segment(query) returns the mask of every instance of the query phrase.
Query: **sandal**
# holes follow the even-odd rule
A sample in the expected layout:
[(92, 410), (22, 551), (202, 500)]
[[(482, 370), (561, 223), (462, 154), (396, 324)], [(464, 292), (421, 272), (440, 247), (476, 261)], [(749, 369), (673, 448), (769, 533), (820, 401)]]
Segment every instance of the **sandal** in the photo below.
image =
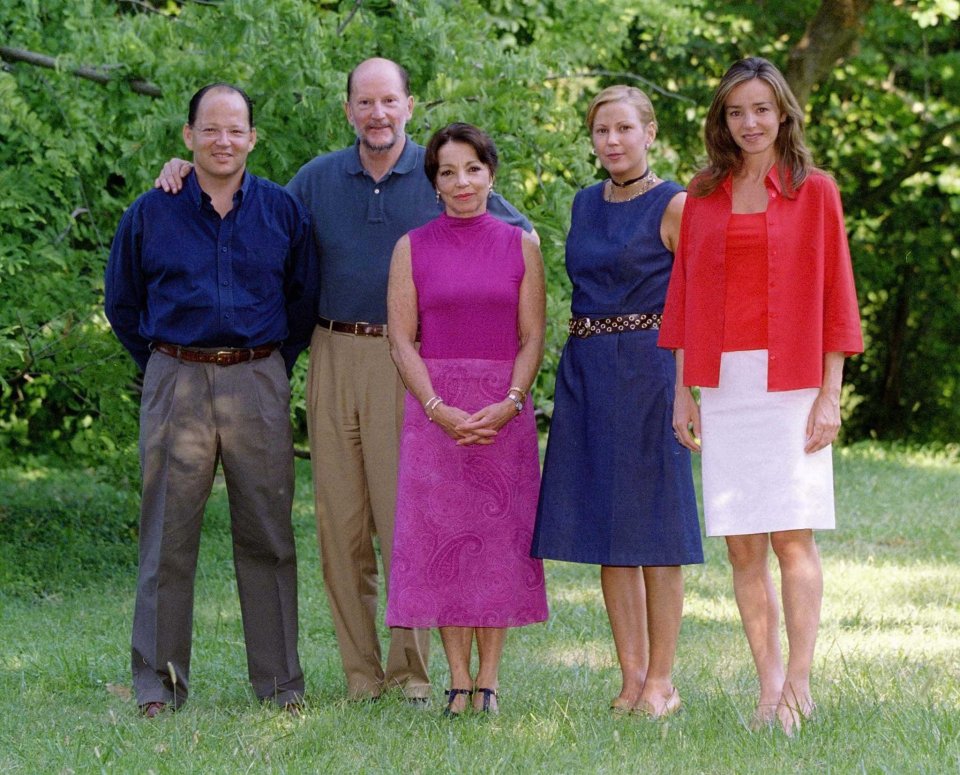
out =
[(633, 714), (639, 715), (658, 720), (665, 719), (681, 710), (682, 706), (682, 701), (675, 686), (672, 691), (665, 701), (662, 707), (658, 708), (651, 702), (644, 700), (639, 701), (632, 711)]
[(609, 709), (614, 716), (630, 715), (635, 703), (618, 696), (611, 701)]
[(459, 695), (465, 695), (472, 698), (473, 690), (453, 688), (447, 690), (446, 689), (447, 699), (447, 704), (442, 713), (443, 716), (449, 718), (454, 718), (461, 715), (464, 711), (460, 711), (454, 712), (452, 709), (454, 702)]
[(480, 711), (486, 713), (497, 713), (499, 708), (491, 708), (491, 699), (498, 699), (499, 697), (498, 691), (494, 689), (476, 687), (473, 693), (479, 693), (483, 695), (481, 708), (479, 708)]

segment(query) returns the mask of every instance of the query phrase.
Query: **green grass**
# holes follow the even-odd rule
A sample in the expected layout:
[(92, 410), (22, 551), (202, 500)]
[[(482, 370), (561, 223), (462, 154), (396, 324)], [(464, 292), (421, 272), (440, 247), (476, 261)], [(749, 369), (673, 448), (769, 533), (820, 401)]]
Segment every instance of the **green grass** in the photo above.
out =
[(191, 700), (181, 712), (150, 722), (138, 717), (129, 695), (128, 648), (134, 577), (91, 581), (62, 594), (30, 598), (0, 595), (0, 773), (225, 773), (392, 772), (423, 773), (537, 772), (542, 773), (959, 773), (960, 769), (960, 459), (955, 449), (934, 453), (858, 445), (836, 453), (839, 531), (820, 534), (826, 580), (826, 596), (814, 678), (818, 717), (793, 741), (776, 732), (751, 734), (744, 728), (756, 691), (753, 669), (737, 615), (721, 539), (707, 540), (707, 564), (688, 570), (686, 610), (675, 678), (686, 709), (667, 723), (612, 717), (605, 708), (618, 689), (618, 673), (595, 568), (555, 563), (547, 564), (550, 622), (510, 633), (502, 671), (502, 713), (496, 718), (469, 717), (450, 722), (439, 717), (440, 690), (447, 681), (437, 637), (433, 650), (434, 707), (413, 711), (392, 696), (377, 703), (347, 704), (317, 560), (308, 469), (301, 464), (295, 517), (300, 555), (301, 658), (308, 677), (308, 708), (300, 720), (254, 704), (248, 688), (222, 489), (214, 493), (205, 528), (198, 582)]

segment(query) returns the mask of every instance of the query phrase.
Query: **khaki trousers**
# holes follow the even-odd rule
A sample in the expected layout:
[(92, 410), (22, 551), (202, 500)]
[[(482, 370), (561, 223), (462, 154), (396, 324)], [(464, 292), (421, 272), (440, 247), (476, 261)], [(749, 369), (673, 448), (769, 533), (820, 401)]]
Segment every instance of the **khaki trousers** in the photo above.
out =
[(283, 704), (301, 700), (305, 684), (297, 652), (297, 571), (291, 512), (294, 487), (292, 435), (289, 418), (289, 383), (279, 351), (266, 358), (229, 367), (187, 362), (159, 353), (152, 354), (146, 369), (140, 416), (140, 451), (143, 485), (139, 549), (140, 559), (132, 639), (132, 675), (138, 704), (161, 701), (179, 706), (187, 699), (189, 688), (194, 582), (203, 514), (219, 460), (222, 464), (229, 500), (235, 565), (250, 680), (257, 697)]
[(382, 666), (381, 648), (377, 632), (378, 570), (373, 536), (378, 536), (385, 583), (389, 581), (396, 495), (398, 445), (402, 418), (404, 389), (390, 356), (388, 339), (332, 332), (316, 327), (312, 338), (307, 388), (308, 420), (319, 542), (326, 590), (336, 631), (349, 697), (356, 699), (374, 697), (397, 686), (409, 697), (428, 697), (430, 690), (427, 668), (429, 631), (392, 628), (386, 666)]

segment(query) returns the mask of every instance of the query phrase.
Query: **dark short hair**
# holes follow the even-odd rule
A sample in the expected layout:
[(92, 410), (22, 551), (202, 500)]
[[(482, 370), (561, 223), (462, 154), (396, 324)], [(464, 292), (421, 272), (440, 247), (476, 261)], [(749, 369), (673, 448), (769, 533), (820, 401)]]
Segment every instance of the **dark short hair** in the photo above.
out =
[(188, 111), (188, 125), (193, 126), (196, 120), (196, 116), (203, 97), (209, 92), (215, 90), (224, 90), (231, 91), (240, 95), (244, 100), (247, 106), (249, 127), (252, 129), (254, 126), (253, 103), (249, 96), (240, 88), (232, 84), (224, 82), (214, 82), (203, 87), (194, 94), (190, 101)]
[(498, 153), (495, 145), (490, 137), (484, 132), (475, 126), (465, 123), (458, 122), (449, 124), (436, 132), (430, 139), (426, 147), (424, 162), (424, 172), (434, 186), (439, 169), (439, 150), (449, 142), (460, 142), (470, 145), (476, 153), (478, 160), (488, 168), (492, 177), (496, 174), (498, 163)]
[[(404, 95), (408, 97), (411, 95), (409, 84), (409, 74), (403, 66), (391, 60), (387, 60), (395, 67), (400, 78)], [(369, 60), (365, 60), (356, 66), (348, 73), (347, 82), (347, 102), (350, 98), (352, 89), (352, 80), (355, 72), (362, 64)]]

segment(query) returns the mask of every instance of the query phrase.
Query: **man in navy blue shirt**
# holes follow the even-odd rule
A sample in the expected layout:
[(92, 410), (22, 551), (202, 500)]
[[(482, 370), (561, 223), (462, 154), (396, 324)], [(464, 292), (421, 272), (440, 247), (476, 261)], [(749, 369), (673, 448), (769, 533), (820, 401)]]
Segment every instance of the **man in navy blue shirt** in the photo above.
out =
[[(404, 132), (414, 106), (406, 71), (394, 61), (375, 57), (360, 63), (348, 76), (345, 114), (358, 139), (349, 147), (318, 156), (303, 166), (287, 186), (310, 211), (321, 265), (317, 326), (312, 337), (307, 392), (307, 411), (318, 530), (324, 578), (350, 699), (369, 699), (397, 687), (416, 705), (429, 698), (430, 684), (427, 668), (429, 631), (393, 628), (385, 665), (377, 631), (378, 575), (377, 538), (385, 577), (389, 580), (396, 495), (398, 445), (405, 391), (392, 360), (386, 335), (386, 289), (393, 247), (405, 233), (439, 216), (442, 208), (423, 167), (425, 149)], [(530, 230), (530, 223), (499, 195), (493, 192), (487, 202), (492, 215)], [(157, 182), (165, 190), (178, 191), (189, 168), (177, 159), (167, 163)]]
[(138, 705), (148, 718), (186, 701), (189, 689), (194, 580), (203, 512), (219, 461), (226, 481), (249, 676), (256, 696), (296, 712), (305, 686), (298, 655), (296, 558), (291, 516), (294, 481), (292, 433), (289, 420), (289, 373), (299, 353), (306, 347), (315, 316), (316, 256), (308, 211), (281, 187), (246, 172), (246, 160), (256, 143), (252, 105), (244, 91), (219, 82), (203, 88), (191, 100), (183, 141), (193, 153), (195, 173), (176, 197), (153, 190), (137, 199), (124, 215), (115, 237), (105, 277), (106, 312), (115, 332), (145, 374), (141, 406), (140, 453), (143, 482), (140, 531), (140, 560), (132, 641), (132, 673)]

